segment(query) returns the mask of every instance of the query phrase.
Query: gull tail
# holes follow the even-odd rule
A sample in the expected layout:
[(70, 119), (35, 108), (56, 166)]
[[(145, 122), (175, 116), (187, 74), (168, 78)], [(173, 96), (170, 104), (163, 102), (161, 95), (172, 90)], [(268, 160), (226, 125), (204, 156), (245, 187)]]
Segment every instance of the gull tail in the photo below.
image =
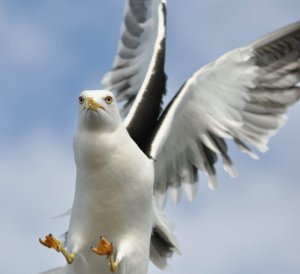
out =
[(158, 268), (162, 269), (166, 268), (167, 264), (167, 260), (172, 257), (175, 252), (180, 254), (178, 244), (174, 234), (165, 216), (161, 210), (157, 206), (154, 200), (154, 222), (153, 229), (151, 237), (150, 252), (150, 259)]
[(53, 269), (52, 269), (45, 272), (39, 273), (42, 274), (66, 274), (67, 272), (66, 267), (61, 267)]

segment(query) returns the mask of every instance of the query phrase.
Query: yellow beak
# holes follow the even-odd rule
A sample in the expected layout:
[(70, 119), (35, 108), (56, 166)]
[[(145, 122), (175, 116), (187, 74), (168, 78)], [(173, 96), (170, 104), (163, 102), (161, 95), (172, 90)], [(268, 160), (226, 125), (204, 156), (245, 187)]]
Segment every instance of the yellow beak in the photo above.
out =
[(94, 100), (92, 97), (87, 97), (84, 102), (84, 108), (94, 110), (92, 111), (96, 111), (99, 107), (100, 108), (104, 110), (106, 109), (101, 105), (95, 101)]

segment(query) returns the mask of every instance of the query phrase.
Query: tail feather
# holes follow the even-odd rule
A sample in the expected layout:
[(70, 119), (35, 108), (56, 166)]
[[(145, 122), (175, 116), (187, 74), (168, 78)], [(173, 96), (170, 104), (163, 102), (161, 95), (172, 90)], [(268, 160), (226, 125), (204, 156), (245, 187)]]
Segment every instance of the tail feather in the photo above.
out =
[(158, 208), (154, 201), (154, 224), (151, 238), (150, 251), (150, 259), (158, 268), (162, 269), (166, 268), (167, 264), (167, 260), (172, 257), (175, 252), (180, 253), (176, 239), (165, 216)]

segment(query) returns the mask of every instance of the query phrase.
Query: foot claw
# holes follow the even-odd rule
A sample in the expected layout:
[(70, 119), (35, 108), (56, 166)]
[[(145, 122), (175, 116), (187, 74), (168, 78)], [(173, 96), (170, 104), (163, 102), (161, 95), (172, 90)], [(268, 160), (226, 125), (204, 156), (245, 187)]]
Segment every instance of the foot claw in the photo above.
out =
[(106, 255), (108, 257), (112, 255), (114, 251), (113, 244), (107, 240), (103, 237), (101, 235), (99, 243), (97, 247), (92, 247), (91, 250), (98, 255), (102, 256)]
[(45, 240), (43, 240), (40, 238), (39, 237), (39, 242), (43, 245), (49, 248), (53, 248), (54, 249), (58, 252), (60, 252), (60, 249), (61, 245), (60, 241), (53, 237), (52, 234), (48, 234), (50, 235), (45, 236)]
[(91, 247), (91, 250), (98, 255), (103, 256), (107, 256), (109, 267), (111, 271), (112, 272), (116, 272), (119, 266), (119, 262), (118, 260), (114, 260), (113, 256), (114, 254), (114, 247), (112, 243), (107, 240), (103, 237), (100, 237), (100, 241), (99, 242), (98, 247)]
[(60, 253), (61, 252), (66, 259), (69, 265), (70, 264), (73, 262), (75, 255), (75, 254), (71, 253), (73, 254), (68, 253), (61, 244), (61, 242), (50, 234), (46, 236), (45, 235), (45, 240), (43, 240), (39, 238), (39, 242), (43, 245), (49, 248), (52, 248), (56, 250), (56, 251)]

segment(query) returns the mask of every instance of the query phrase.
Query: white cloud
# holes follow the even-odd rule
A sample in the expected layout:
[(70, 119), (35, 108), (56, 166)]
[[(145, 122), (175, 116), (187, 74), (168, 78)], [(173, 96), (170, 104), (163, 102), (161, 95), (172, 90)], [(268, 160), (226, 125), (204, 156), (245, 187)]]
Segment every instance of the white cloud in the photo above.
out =
[[(57, 136), (46, 131), (38, 130), (18, 141), (14, 142), (1, 146), (0, 165), (0, 179), (2, 190), (0, 194), (1, 207), (1, 233), (6, 236), (2, 239), (2, 245), (6, 247), (0, 250), (1, 258), (1, 272), (6, 273), (36, 273), (51, 265), (51, 259), (58, 259), (54, 254), (47, 256), (49, 251), (40, 247), (38, 243), (38, 238), (43, 236), (51, 231), (56, 234), (63, 233), (68, 227), (67, 220), (50, 221), (51, 217), (58, 214), (71, 207), (72, 203), (74, 187), (74, 178), (75, 174), (72, 156), (71, 144), (60, 140)], [(16, 255), (19, 261), (15, 265), (16, 259)]]
[(44, 55), (49, 49), (50, 43), (49, 36), (40, 29), (39, 26), (28, 19), (20, 18), (11, 13), (2, 2), (1, 8), (2, 8), (0, 16), (0, 32), (2, 41), (0, 47), (1, 53), (5, 58), (1, 61), (7, 66), (11, 64), (16, 62), (25, 64), (29, 65), (34, 64), (44, 58), (46, 56)]

